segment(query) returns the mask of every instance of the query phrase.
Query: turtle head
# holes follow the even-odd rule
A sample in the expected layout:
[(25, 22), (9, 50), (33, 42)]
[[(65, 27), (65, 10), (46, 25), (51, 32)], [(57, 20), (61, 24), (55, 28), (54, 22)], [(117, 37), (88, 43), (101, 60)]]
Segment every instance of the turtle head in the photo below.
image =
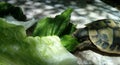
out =
[(73, 34), (73, 36), (79, 40), (79, 41), (83, 41), (87, 39), (89, 35), (88, 36), (88, 32), (87, 28), (83, 28), (76, 30)]

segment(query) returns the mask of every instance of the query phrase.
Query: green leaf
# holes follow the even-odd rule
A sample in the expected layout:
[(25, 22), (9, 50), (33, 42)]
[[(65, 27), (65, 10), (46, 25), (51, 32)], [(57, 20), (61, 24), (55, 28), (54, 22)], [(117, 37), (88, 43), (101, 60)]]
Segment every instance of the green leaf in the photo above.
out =
[(77, 38), (72, 37), (74, 36), (68, 35), (64, 35), (61, 39), (62, 44), (68, 51), (73, 52), (75, 51), (76, 47), (79, 43), (76, 39)]
[(47, 18), (49, 17), (42, 19), (39, 21), (38, 22), (33, 34), (33, 36), (41, 36), (39, 37), (43, 36), (47, 36), (52, 35), (52, 30), (54, 23), (53, 19), (51, 18)]
[[(52, 35), (63, 36), (64, 34), (68, 34), (69, 32), (70, 30), (71, 32), (71, 27), (72, 27), (70, 22), (71, 12), (72, 14), (72, 10), (73, 9), (69, 8), (68, 9), (64, 11), (64, 12), (59, 15), (58, 15), (54, 18), (50, 18), (48, 17), (38, 21), (38, 22), (33, 34), (35, 36), (47, 36)], [(65, 32), (66, 29), (68, 29), (68, 32)]]
[(61, 44), (61, 42), (58, 36), (48, 36), (40, 37), (38, 36), (34, 37), (30, 36), (26, 36), (26, 33), (24, 27), (21, 26), (8, 23), (2, 19), (0, 19), (0, 32), (1, 30), (0, 35), (0, 64), (5, 65), (78, 65), (77, 62), (77, 60), (75, 56), (74, 56), (65, 49)]
[(35, 36), (41, 36), (39, 37), (48, 36), (56, 35), (59, 36), (61, 39), (62, 45), (68, 50), (71, 52), (73, 52), (75, 49), (76, 45), (78, 45), (78, 44), (77, 40), (72, 37), (72, 33), (76, 30), (75, 26), (71, 23), (70, 22), (70, 18), (72, 10), (71, 8), (70, 8), (66, 10), (59, 15), (58, 15), (54, 18), (50, 18), (48, 17), (43, 19), (38, 22), (33, 34)]

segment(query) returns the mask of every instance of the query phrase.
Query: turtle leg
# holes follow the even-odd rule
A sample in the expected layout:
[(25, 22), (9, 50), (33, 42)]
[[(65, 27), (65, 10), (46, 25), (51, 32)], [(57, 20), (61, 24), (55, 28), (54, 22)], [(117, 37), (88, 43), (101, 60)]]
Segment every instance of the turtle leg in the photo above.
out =
[(97, 48), (90, 40), (88, 40), (81, 42), (76, 48), (76, 50), (72, 53), (77, 54), (81, 51), (88, 50), (92, 50), (92, 51), (105, 56), (110, 56), (119, 57), (120, 55), (120, 54), (108, 53), (102, 51)]
[(92, 44), (90, 40), (88, 40), (81, 42), (76, 48), (76, 50), (83, 51), (84, 50), (88, 50), (89, 48), (89, 46), (90, 48)]
[[(92, 43), (90, 40), (86, 40), (82, 42), (77, 46), (75, 51), (73, 52), (76, 54), (78, 54), (80, 51), (91, 50), (97, 53), (104, 55), (106, 55), (106, 53), (102, 52), (94, 45)], [(107, 53), (107, 55), (108, 55), (108, 54)]]

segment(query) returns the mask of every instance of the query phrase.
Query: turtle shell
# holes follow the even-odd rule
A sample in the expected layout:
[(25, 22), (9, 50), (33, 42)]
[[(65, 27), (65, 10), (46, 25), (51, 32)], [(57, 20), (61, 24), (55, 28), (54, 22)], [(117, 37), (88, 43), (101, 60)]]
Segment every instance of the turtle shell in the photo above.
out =
[(116, 22), (118, 21), (107, 19), (103, 19), (105, 20), (101, 20), (93, 22), (87, 25), (88, 29), (88, 32), (90, 40), (98, 49), (104, 52), (111, 53), (120, 54), (120, 22)]

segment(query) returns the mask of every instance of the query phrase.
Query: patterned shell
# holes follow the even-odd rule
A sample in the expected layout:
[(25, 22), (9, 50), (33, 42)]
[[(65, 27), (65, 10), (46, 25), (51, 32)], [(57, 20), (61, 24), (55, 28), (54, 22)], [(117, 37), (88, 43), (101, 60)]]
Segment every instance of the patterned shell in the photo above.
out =
[(104, 52), (111, 53), (120, 54), (120, 22), (119, 22), (115, 20), (106, 19), (102, 20), (99, 20), (91, 23), (87, 25), (88, 29), (89, 37), (92, 43), (100, 50)]

